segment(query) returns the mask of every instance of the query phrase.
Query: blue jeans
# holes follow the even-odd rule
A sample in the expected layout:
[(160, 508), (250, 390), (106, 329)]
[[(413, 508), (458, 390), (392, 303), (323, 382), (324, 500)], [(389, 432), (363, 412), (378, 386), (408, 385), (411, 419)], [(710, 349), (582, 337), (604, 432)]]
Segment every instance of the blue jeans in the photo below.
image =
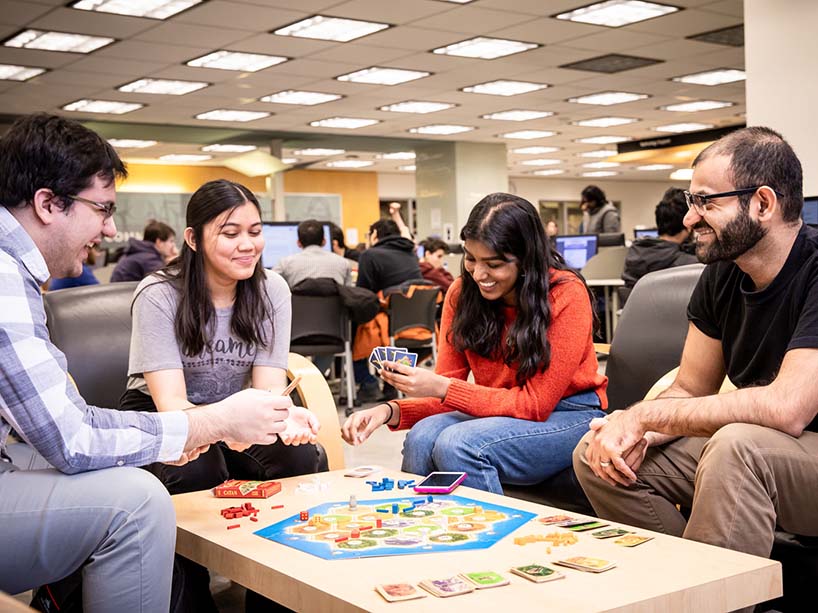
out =
[(498, 494), (503, 494), (501, 483), (517, 485), (530, 485), (538, 483), (571, 466), (573, 450), (588, 428), (591, 418), (604, 416), (598, 396), (592, 392), (584, 392), (561, 400), (547, 420), (540, 422), (507, 417), (475, 417), (459, 412), (446, 412), (424, 418), (411, 428), (404, 443), (402, 470), (423, 476), (433, 471), (462, 471), (468, 474), (464, 485)]

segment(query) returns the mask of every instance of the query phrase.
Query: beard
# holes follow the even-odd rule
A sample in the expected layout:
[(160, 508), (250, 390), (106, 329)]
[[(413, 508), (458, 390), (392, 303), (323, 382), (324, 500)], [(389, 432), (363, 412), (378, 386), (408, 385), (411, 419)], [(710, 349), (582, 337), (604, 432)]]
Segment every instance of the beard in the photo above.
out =
[[(713, 233), (713, 241), (709, 246), (696, 241), (696, 255), (700, 262), (707, 264), (719, 261), (733, 261), (751, 249), (766, 235), (767, 231), (760, 223), (752, 219), (747, 208), (740, 206), (737, 215), (722, 229), (720, 239)], [(706, 229), (711, 227), (702, 220), (694, 229)]]

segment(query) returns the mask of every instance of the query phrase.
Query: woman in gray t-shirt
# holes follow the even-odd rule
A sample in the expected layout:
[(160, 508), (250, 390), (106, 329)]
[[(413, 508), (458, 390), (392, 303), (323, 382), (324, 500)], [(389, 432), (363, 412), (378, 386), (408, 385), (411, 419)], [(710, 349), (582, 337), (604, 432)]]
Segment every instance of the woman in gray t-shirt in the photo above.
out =
[[(264, 244), (258, 200), (246, 187), (224, 180), (208, 182), (193, 194), (187, 207), (184, 243), (179, 257), (166, 268), (146, 278), (136, 289), (132, 310), (133, 320), (127, 390), (119, 407), (128, 410), (171, 411), (216, 402), (248, 386), (280, 392), (287, 386), (286, 372), (291, 320), (291, 304), (289, 287), (281, 277), (262, 268), (260, 260)], [(230, 478), (268, 480), (318, 471), (318, 452), (314, 444), (319, 425), (313, 414), (299, 406), (291, 408), (287, 429), (273, 445), (254, 445), (246, 448), (226, 441), (213, 446), (194, 461), (180, 467), (157, 463), (146, 467), (162, 481), (172, 494), (211, 488)], [(197, 598), (207, 597), (206, 571), (185, 572), (200, 580), (186, 581), (185, 590), (195, 590)]]

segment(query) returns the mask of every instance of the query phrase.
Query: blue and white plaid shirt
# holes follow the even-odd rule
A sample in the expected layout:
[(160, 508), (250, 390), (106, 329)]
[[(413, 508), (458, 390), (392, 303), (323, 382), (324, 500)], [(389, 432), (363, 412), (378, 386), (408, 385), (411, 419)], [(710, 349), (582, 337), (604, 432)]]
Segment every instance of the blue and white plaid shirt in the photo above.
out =
[(140, 466), (156, 461), (171, 461), (180, 458), (188, 433), (188, 420), (184, 412), (144, 413), (99, 408), (85, 404), (68, 377), (65, 355), (50, 342), (40, 288), (49, 275), (45, 261), (28, 234), (4, 206), (0, 206), (0, 340), (0, 455), (7, 460), (6, 439), (12, 427), (53, 466), (66, 474), (124, 465)]

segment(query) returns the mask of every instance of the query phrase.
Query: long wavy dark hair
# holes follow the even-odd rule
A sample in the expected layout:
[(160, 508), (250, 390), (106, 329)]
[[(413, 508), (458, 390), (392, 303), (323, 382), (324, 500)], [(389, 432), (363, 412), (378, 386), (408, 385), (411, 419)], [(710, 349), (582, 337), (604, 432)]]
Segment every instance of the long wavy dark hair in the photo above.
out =
[[(179, 256), (167, 267), (156, 273), (164, 281), (172, 283), (179, 293), (179, 299), (175, 322), (175, 333), (184, 355), (195, 356), (210, 348), (210, 340), (215, 328), (215, 308), (206, 282), (204, 262), (204, 227), (226, 211), (232, 211), (248, 202), (252, 203), (260, 212), (260, 206), (255, 196), (245, 186), (223, 179), (206, 182), (192, 196), (186, 209), (186, 226), (193, 229), (195, 245), (199, 246), (195, 251), (184, 242)], [(266, 275), (259, 259), (251, 278), (237, 281), (236, 293), (231, 320), (231, 331), (247, 344), (266, 347), (272, 340), (267, 323), (272, 321), (273, 307), (266, 288)]]
[(459, 351), (470, 350), (483, 357), (500, 357), (506, 365), (518, 364), (516, 382), (521, 388), (530, 378), (550, 367), (551, 349), (546, 335), (552, 318), (549, 293), (552, 283), (548, 269), (574, 271), (567, 266), (562, 256), (551, 248), (539, 215), (533, 205), (523, 198), (505, 193), (493, 193), (482, 199), (472, 210), (466, 224), (460, 232), (460, 239), (478, 241), (501, 256), (513, 256), (517, 261), (518, 275), (515, 285), (517, 301), (517, 315), (510, 327), (504, 345), (502, 341), (504, 317), (502, 300), (489, 301), (482, 297), (477, 283), (461, 264), (462, 287), (448, 340)]

